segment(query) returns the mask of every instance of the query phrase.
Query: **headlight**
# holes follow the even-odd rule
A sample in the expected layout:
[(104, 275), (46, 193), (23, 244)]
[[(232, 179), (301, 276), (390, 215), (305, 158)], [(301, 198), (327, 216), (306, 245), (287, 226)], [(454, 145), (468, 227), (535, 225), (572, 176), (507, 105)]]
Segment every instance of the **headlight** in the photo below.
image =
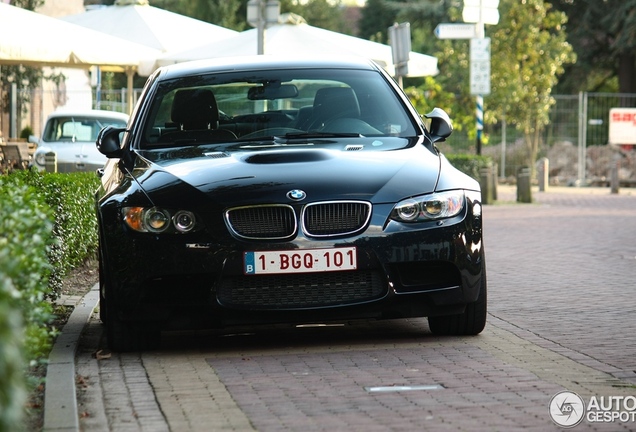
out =
[(181, 232), (189, 232), (194, 228), (195, 224), (195, 217), (193, 213), (186, 211), (178, 211), (173, 218), (173, 222), (176, 229)]
[(458, 215), (464, 207), (465, 199), (463, 190), (451, 191), (431, 194), (407, 199), (400, 202), (395, 206), (391, 214), (391, 219), (403, 222), (419, 222), (449, 218)]
[(35, 155), (35, 161), (37, 165), (41, 166), (45, 166), (46, 162), (46, 156), (45, 152), (40, 152)]
[(193, 231), (198, 223), (194, 213), (183, 210), (171, 210), (154, 207), (150, 208), (138, 207), (126, 207), (122, 209), (123, 219), (127, 226), (136, 231), (147, 233), (159, 233), (168, 232), (185, 233)]
[(164, 210), (157, 208), (153, 208), (143, 212), (143, 224), (149, 231), (158, 233), (165, 231), (169, 227), (170, 223), (170, 216), (168, 212)]

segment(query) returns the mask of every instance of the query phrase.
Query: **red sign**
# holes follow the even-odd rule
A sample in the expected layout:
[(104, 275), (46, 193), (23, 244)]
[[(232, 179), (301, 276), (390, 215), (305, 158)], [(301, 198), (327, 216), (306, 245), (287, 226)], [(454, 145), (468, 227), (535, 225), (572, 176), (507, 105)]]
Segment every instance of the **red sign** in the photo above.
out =
[(610, 111), (609, 134), (609, 143), (619, 145), (632, 144), (636, 144), (636, 108), (612, 108)]

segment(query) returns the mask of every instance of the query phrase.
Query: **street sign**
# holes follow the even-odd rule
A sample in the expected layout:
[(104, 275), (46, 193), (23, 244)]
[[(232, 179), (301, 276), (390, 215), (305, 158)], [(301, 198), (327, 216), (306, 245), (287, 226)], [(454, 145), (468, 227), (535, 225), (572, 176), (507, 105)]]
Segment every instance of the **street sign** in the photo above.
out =
[(408, 75), (408, 65), (411, 48), (411, 39), (410, 24), (409, 22), (398, 24), (396, 23), (388, 28), (393, 64), (394, 64), (397, 76), (404, 76)]
[(475, 38), (470, 40), (470, 60), (486, 60), (490, 61), (490, 46), (491, 38)]
[(631, 144), (632, 145), (636, 144), (636, 108), (611, 108), (609, 114), (609, 143), (612, 144), (627, 145)]
[(471, 59), (470, 66), (470, 91), (471, 95), (486, 95), (490, 94), (490, 61), (486, 60), (480, 60), (472, 61)]
[(476, 37), (476, 28), (475, 24), (469, 23), (442, 23), (438, 24), (434, 31), (435, 36), (439, 39), (471, 39)]
[(486, 95), (490, 94), (490, 38), (477, 38), (471, 39), (470, 46), (470, 89), (472, 95)]
[(464, 0), (464, 7), (462, 11), (462, 17), (465, 22), (472, 22), (486, 24), (498, 24), (500, 16), (498, 10), (499, 0)]

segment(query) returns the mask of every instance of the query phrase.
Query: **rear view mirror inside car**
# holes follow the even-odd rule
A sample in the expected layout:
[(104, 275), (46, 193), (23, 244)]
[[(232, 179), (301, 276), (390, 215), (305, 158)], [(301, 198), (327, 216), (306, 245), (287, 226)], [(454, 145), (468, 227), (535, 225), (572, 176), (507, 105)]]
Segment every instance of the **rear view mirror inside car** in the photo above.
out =
[(293, 98), (298, 96), (298, 90), (296, 86), (291, 84), (266, 84), (262, 86), (254, 87), (250, 88), (248, 92), (248, 100), (271, 100), (289, 98)]

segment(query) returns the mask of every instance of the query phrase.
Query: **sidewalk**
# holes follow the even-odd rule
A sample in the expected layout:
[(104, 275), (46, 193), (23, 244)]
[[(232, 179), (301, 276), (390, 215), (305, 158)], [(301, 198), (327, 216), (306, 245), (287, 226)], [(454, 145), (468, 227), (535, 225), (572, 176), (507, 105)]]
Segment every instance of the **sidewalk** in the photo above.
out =
[(84, 297), (76, 296), (63, 296), (58, 300), (58, 304), (73, 306), (73, 312), (57, 338), (49, 356), (49, 361), (47, 369), (44, 408), (44, 431), (79, 431), (79, 420), (77, 404), (75, 377), (75, 356), (80, 336), (98, 303), (99, 297), (99, 286), (97, 283)]
[[(618, 194), (612, 194), (610, 187), (578, 187), (556, 186), (549, 186), (546, 191), (540, 193), (538, 186), (532, 186), (531, 190), (533, 202), (543, 202), (547, 197), (548, 201), (551, 195), (562, 195), (566, 194), (575, 195), (584, 195), (595, 196), (599, 195), (616, 196), (636, 196), (636, 188), (620, 188)], [(497, 187), (498, 198), (497, 203), (516, 201), (516, 194), (517, 190), (516, 185), (499, 184)]]
[[(599, 324), (610, 324), (611, 316), (606, 317), (607, 323), (596, 321), (588, 315), (596, 304), (604, 310), (610, 310), (610, 304), (604, 304), (601, 298), (589, 299), (590, 310), (585, 310), (586, 314), (571, 311), (568, 303), (562, 308), (556, 303), (547, 305), (543, 302), (554, 292), (580, 286), (590, 279), (583, 264), (566, 269), (562, 265), (570, 262), (572, 252), (569, 248), (577, 245), (558, 245), (563, 261), (546, 263), (552, 256), (543, 256), (540, 252), (545, 245), (531, 245), (526, 239), (536, 237), (537, 227), (533, 225), (524, 227), (529, 233), (520, 240), (510, 240), (504, 225), (519, 227), (515, 217), (524, 214), (530, 207), (540, 210), (538, 206), (575, 202), (583, 208), (601, 212), (604, 207), (602, 203), (617, 203), (614, 198), (627, 195), (636, 197), (636, 190), (622, 187), (619, 194), (611, 194), (610, 188), (550, 187), (547, 192), (539, 192), (537, 186), (532, 189), (533, 204), (516, 204), (516, 186), (498, 185), (498, 203), (486, 207), (484, 214), (490, 221), (487, 227), (495, 237), (489, 238), (489, 247), (496, 242), (500, 250), (491, 247), (490, 263), (494, 264), (498, 261), (511, 264), (489, 273), (489, 278), (493, 280), (493, 300), (498, 290), (506, 293), (506, 299), (490, 308), (490, 331), (472, 342), (466, 349), (475, 356), (475, 363), (456, 363), (462, 373), (451, 367), (443, 374), (448, 383), (451, 377), (474, 393), (483, 396), (482, 389), (491, 386), (499, 392), (502, 383), (515, 387), (520, 378), (514, 375), (528, 370), (529, 375), (521, 377), (527, 384), (529, 395), (536, 398), (538, 403), (542, 403), (546, 392), (553, 392), (558, 378), (566, 382), (573, 377), (578, 368), (585, 371), (581, 376), (587, 377), (576, 390), (581, 391), (607, 387), (616, 388), (615, 392), (634, 392), (627, 387), (620, 387), (626, 382), (636, 383), (636, 376), (624, 376), (623, 369), (611, 365), (611, 360), (601, 364), (596, 358), (620, 360), (620, 341), (605, 341), (597, 333), (604, 328)], [(185, 358), (189, 363), (178, 366), (162, 362), (177, 361), (178, 353), (165, 359), (159, 354), (144, 356), (146, 364), (139, 366), (141, 375), (173, 385), (159, 388), (157, 395), (147, 395), (169, 415), (175, 415), (168, 408), (172, 407), (184, 417), (183, 421), (192, 421), (211, 410), (210, 406), (199, 412), (192, 412), (190, 403), (203, 403), (202, 391), (211, 391), (211, 387), (194, 391), (192, 387), (187, 392), (178, 393), (179, 387), (171, 381), (176, 370), (186, 373), (192, 368), (200, 378), (202, 371), (218, 380), (216, 390), (209, 395), (209, 399), (224, 406), (216, 413), (228, 421), (228, 417), (244, 419), (240, 406), (257, 408), (261, 406), (248, 398), (257, 396), (242, 391), (248, 378), (258, 383), (266, 382), (261, 398), (256, 398), (262, 405), (276, 385), (275, 381), (269, 384), (267, 373), (263, 375), (262, 371), (271, 367), (279, 368), (278, 364), (270, 365), (272, 361), (289, 361), (296, 359), (297, 354), (288, 354), (281, 360), (270, 352), (265, 354), (255, 352), (240, 357), (241, 364), (264, 366), (254, 370), (254, 376), (249, 376), (249, 370), (241, 370), (238, 378), (234, 357), (228, 357), (233, 350), (207, 350), (204, 354), (184, 353)], [(75, 382), (76, 370), (76, 356), (79, 338), (99, 300), (99, 286), (95, 285), (85, 297), (69, 297), (59, 301), (76, 307), (56, 342), (50, 356), (44, 407), (45, 414), (43, 431), (79, 431), (79, 417)], [(418, 361), (442, 365), (456, 360), (452, 353), (461, 346), (461, 341), (457, 341), (458, 348), (449, 349), (444, 341), (437, 345), (429, 340), (427, 355)], [(327, 354), (313, 353), (312, 361), (319, 362), (319, 370), (311, 371), (318, 377), (324, 362), (328, 363), (325, 367), (341, 363), (349, 350), (341, 352), (330, 348)], [(467, 372), (480, 370), (484, 354), (494, 357), (489, 361), (497, 360), (503, 363), (493, 363), (496, 367), (481, 378), (488, 381), (481, 382)], [(560, 321), (569, 320), (571, 327), (553, 328), (549, 317), (536, 315), (542, 310), (548, 310), (548, 316), (558, 314)], [(242, 415), (231, 417), (226, 400), (220, 398), (225, 395), (229, 401), (237, 400), (233, 411)], [(541, 271), (559, 276), (563, 281), (548, 278), (536, 279)], [(515, 293), (509, 291), (509, 287), (518, 285), (521, 280), (527, 287)], [(528, 298), (523, 296), (530, 291), (534, 292), (536, 306), (527, 302)], [(513, 374), (510, 378), (500, 378), (504, 367)], [(371, 362), (365, 373), (370, 373), (377, 364)], [(307, 389), (303, 387), (297, 397), (302, 400)], [(493, 400), (486, 398), (486, 403), (497, 404), (496, 396)], [(575, 330), (585, 331), (585, 341)], [(597, 349), (588, 348), (594, 341), (599, 345)], [(375, 353), (374, 345), (364, 349)], [(627, 214), (631, 212), (632, 207), (622, 209)], [(598, 249), (602, 256), (608, 256), (606, 251)], [(378, 369), (377, 373), (380, 378), (385, 371)], [(476, 383), (475, 388), (469, 387), (472, 379)], [(547, 386), (539, 391), (534, 385)], [(549, 233), (550, 226), (543, 226), (544, 231)], [(545, 382), (536, 380), (536, 376), (545, 378)], [(253, 412), (254, 418), (265, 414)], [(518, 271), (523, 265), (527, 274)], [(590, 319), (597, 327), (589, 327)], [(276, 375), (280, 380), (288, 375)], [(502, 340), (507, 349), (502, 351)], [(628, 199), (629, 205), (633, 207), (633, 201)], [(611, 253), (623, 253), (617, 249)], [(546, 361), (547, 366), (541, 363), (541, 359)], [(413, 352), (404, 352), (410, 357)], [(463, 393), (459, 392), (455, 397), (460, 397)], [(334, 375), (341, 372), (334, 369)], [(546, 266), (542, 271), (538, 266)], [(492, 230), (496, 225), (498, 232)], [(622, 384), (614, 379), (623, 380)], [(496, 210), (500, 206), (508, 207)], [(579, 241), (573, 236), (573, 242)], [(523, 257), (532, 256), (530, 260)], [(593, 244), (601, 245), (600, 241)], [(543, 413), (541, 406), (539, 414)]]

